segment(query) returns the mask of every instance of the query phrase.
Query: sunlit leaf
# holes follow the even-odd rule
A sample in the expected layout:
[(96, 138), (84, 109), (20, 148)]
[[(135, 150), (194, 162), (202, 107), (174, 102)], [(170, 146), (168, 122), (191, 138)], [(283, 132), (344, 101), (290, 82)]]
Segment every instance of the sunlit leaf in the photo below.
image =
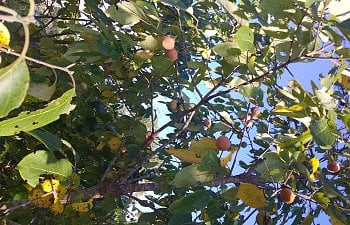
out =
[(250, 51), (254, 53), (255, 52), (255, 48), (253, 44), (254, 40), (254, 34), (252, 30), (247, 26), (241, 26), (237, 31), (234, 37), (234, 39), (237, 43), (241, 51)]
[(274, 110), (273, 108), (273, 112), (278, 113), (287, 113), (298, 112), (304, 109), (304, 106), (300, 104), (296, 104), (298, 105), (294, 105), (286, 108), (281, 106), (276, 106)]
[(34, 187), (39, 183), (39, 179), (40, 175), (45, 174), (50, 174), (58, 176), (58, 177), (67, 178), (71, 175), (72, 171), (72, 165), (68, 160), (64, 159), (57, 160), (53, 154), (47, 151), (39, 150), (35, 152), (30, 154), (29, 154), (22, 159), (17, 166), (21, 176), (28, 184)]
[(47, 107), (31, 112), (22, 112), (16, 117), (11, 118), (0, 122), (0, 136), (9, 136), (14, 135), (22, 131), (27, 132), (44, 126), (58, 119), (61, 114), (67, 114), (75, 108), (75, 105), (71, 105), (72, 100), (75, 95), (75, 91), (76, 90), (72, 89), (67, 91), (60, 97), (50, 102)]
[(266, 199), (262, 190), (256, 186), (252, 184), (248, 183), (242, 183), (238, 188), (237, 194), (237, 198), (241, 199), (245, 204), (251, 207), (256, 208), (260, 208), (264, 207), (266, 203)]
[(313, 158), (310, 159), (309, 162), (311, 164), (312, 170), (310, 176), (311, 179), (314, 180), (316, 179), (315, 174), (316, 171), (318, 170), (319, 166), (320, 163), (318, 158), (313, 157)]
[(1, 22), (0, 23), (0, 45), (3, 45), (8, 46), (10, 42), (11, 36), (9, 31), (7, 27)]
[(7, 116), (10, 111), (20, 106), (24, 99), (29, 85), (29, 71), (27, 66), (24, 60), (20, 60), (13, 63), (5, 67), (0, 69), (0, 106), (1, 104), (0, 111), (0, 118)]
[(112, 19), (123, 25), (134, 25), (140, 22), (142, 20), (141, 19), (145, 17), (143, 10), (138, 7), (132, 2), (129, 2), (123, 1), (115, 5), (111, 5), (106, 11), (106, 15), (110, 17)]
[(338, 104), (337, 100), (333, 98), (330, 94), (327, 93), (325, 88), (318, 90), (315, 93), (315, 94), (320, 101), (321, 105), (326, 109), (328, 110), (332, 110), (337, 108)]
[(201, 139), (192, 141), (191, 145), (189, 150), (183, 149), (179, 149), (171, 148), (166, 152), (180, 159), (181, 161), (191, 163), (200, 163), (204, 154), (209, 151), (212, 151), (217, 152), (218, 150), (217, 148), (215, 139), (211, 138), (203, 138)]
[(171, 149), (167, 150), (167, 153), (172, 155), (180, 159), (181, 161), (191, 163), (200, 163), (202, 160), (201, 155), (199, 155), (195, 152), (190, 150), (182, 149), (169, 148)]
[(330, 3), (328, 5), (329, 12), (336, 17), (339, 22), (346, 21), (344, 20), (350, 19), (350, 15), (349, 14), (350, 10), (350, 6), (348, 0), (340, 0), (338, 1), (330, 1)]

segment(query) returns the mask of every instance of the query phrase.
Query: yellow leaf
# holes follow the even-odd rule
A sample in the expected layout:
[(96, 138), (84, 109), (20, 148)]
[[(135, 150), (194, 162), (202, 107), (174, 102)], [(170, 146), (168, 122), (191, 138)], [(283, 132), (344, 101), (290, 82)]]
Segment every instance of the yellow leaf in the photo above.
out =
[(350, 90), (350, 71), (346, 70), (345, 69), (341, 75), (341, 83), (344, 88), (348, 90)]
[(229, 154), (225, 157), (220, 160), (220, 163), (222, 167), (225, 167), (229, 161), (231, 161), (233, 153), (237, 151), (238, 149), (238, 147), (236, 146), (232, 146)]
[(86, 202), (74, 203), (73, 202), (72, 207), (75, 211), (80, 212), (88, 212), (93, 206), (93, 199), (91, 198), (92, 199), (88, 199), (90, 200)]
[(56, 191), (58, 189), (59, 185), (59, 180), (55, 179), (46, 179), (40, 183), (41, 186), (43, 191), (46, 192)]
[(170, 148), (171, 149), (167, 150), (167, 153), (173, 155), (178, 158), (183, 162), (194, 163), (200, 163), (202, 160), (201, 156), (197, 154), (193, 151), (184, 149), (180, 149)]
[(227, 164), (231, 159), (234, 152), (232, 150), (227, 156), (221, 159), (220, 160), (221, 167), (225, 167)]
[(10, 42), (10, 33), (7, 27), (1, 22), (0, 23), (0, 45), (3, 45), (8, 46)]
[(245, 204), (253, 208), (261, 208), (265, 206), (266, 202), (265, 195), (264, 197), (263, 191), (256, 186), (252, 184), (248, 183), (242, 183), (238, 188), (237, 197), (242, 200)]
[(202, 156), (203, 154), (209, 151), (218, 151), (218, 149), (216, 145), (216, 140), (213, 138), (203, 138), (201, 139), (192, 141), (191, 145), (189, 150), (184, 149), (180, 149), (170, 148), (167, 152), (172, 155), (173, 155), (178, 158), (183, 162), (194, 163), (200, 163), (202, 160)]
[(120, 146), (122, 142), (122, 141), (119, 137), (113, 136), (115, 137), (111, 137), (108, 142), (109, 147), (113, 150), (117, 150)]
[(64, 209), (64, 205), (62, 204), (58, 201), (56, 202), (52, 205), (51, 205), (50, 209), (52, 213), (56, 214), (60, 214), (62, 213)]
[(219, 150), (216, 145), (216, 139), (212, 138), (208, 138), (204, 137), (199, 140), (196, 140), (192, 141), (190, 148), (190, 150), (202, 155), (205, 152), (209, 150), (210, 151), (214, 150), (219, 151)]
[(106, 98), (111, 98), (114, 94), (112, 91), (108, 90), (104, 90), (101, 95)]
[(282, 106), (276, 106), (274, 110), (273, 111), (273, 112), (280, 113), (289, 113), (301, 111), (303, 108), (303, 106), (299, 104), (295, 105), (294, 105), (290, 107), (286, 108)]
[(312, 171), (310, 177), (310, 179), (315, 180), (316, 180), (315, 173), (315, 171), (316, 173), (319, 167), (319, 159), (318, 159), (314, 157), (315, 158), (311, 158), (309, 161), (309, 163), (310, 163), (312, 167)]
[(53, 194), (48, 194), (43, 191), (40, 186), (36, 186), (29, 194), (28, 196), (28, 200), (32, 201), (34, 205), (44, 208), (48, 208), (53, 204), (54, 200)]
[(312, 169), (312, 173), (314, 173), (318, 170), (319, 166), (320, 162), (319, 164), (319, 159), (318, 159), (314, 157), (315, 158), (311, 158), (309, 161), (310, 165), (311, 163)]

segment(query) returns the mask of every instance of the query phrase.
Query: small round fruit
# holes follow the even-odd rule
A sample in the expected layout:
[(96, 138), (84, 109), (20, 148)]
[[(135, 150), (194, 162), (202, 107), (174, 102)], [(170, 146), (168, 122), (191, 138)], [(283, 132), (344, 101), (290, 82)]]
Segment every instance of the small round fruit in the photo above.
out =
[(166, 54), (169, 60), (174, 61), (176, 61), (178, 58), (178, 54), (176, 49), (174, 48), (175, 49), (167, 50)]
[(329, 162), (327, 166), (328, 173), (329, 172), (333, 174), (335, 174), (339, 172), (341, 168), (340, 167), (339, 163), (334, 161), (333, 162)]
[(146, 134), (146, 138), (150, 138), (152, 135), (152, 131), (147, 131)]
[(251, 110), (251, 115), (252, 119), (258, 119), (259, 111), (258, 107), (252, 107)]
[(206, 119), (203, 121), (203, 125), (208, 128), (210, 128), (212, 123), (210, 119)]
[(290, 204), (294, 202), (296, 195), (291, 189), (285, 187), (281, 189), (280, 193), (280, 197), (284, 203)]
[(178, 107), (178, 101), (176, 100), (171, 100), (173, 101), (169, 102), (169, 107), (171, 111), (176, 112)]
[(221, 136), (217, 138), (216, 141), (216, 145), (218, 149), (223, 151), (224, 150), (230, 150), (231, 146), (231, 142), (230, 142), (229, 138), (228, 138), (225, 136)]
[(106, 65), (105, 66), (104, 64), (103, 69), (105, 72), (109, 72), (110, 71), (110, 67)]
[(162, 47), (167, 50), (169, 50), (174, 49), (175, 45), (175, 39), (171, 37), (167, 36), (163, 38), (162, 41)]

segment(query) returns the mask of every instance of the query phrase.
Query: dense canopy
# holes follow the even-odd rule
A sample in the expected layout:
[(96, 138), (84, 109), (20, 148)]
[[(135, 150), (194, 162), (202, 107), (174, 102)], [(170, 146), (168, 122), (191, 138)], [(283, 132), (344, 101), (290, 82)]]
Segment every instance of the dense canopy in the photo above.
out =
[[(350, 219), (350, 152), (349, 148), (350, 128), (350, 72), (349, 68), (350, 50), (350, 5), (347, 0), (152, 0), (36, 0), (0, 0), (0, 53), (0, 224), (138, 224), (142, 225), (161, 224), (181, 225), (186, 224), (304, 224), (347, 224)], [(315, 72), (305, 76), (299, 76), (310, 65), (323, 68), (322, 73)]]

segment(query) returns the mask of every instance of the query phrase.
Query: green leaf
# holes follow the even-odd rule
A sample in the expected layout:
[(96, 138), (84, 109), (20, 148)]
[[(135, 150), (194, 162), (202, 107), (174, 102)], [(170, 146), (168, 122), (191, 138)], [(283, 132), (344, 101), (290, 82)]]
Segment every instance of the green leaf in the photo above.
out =
[(256, 170), (260, 173), (261, 177), (262, 178), (268, 181), (279, 182), (283, 181), (285, 173), (288, 167), (288, 165), (284, 162), (283, 162), (278, 154), (273, 152), (271, 152), (266, 154), (266, 159), (258, 165)]
[(57, 160), (52, 153), (43, 150), (39, 150), (24, 157), (17, 166), (18, 169), (22, 178), (27, 181), (28, 184), (34, 187), (39, 183), (39, 179), (40, 175), (45, 174), (51, 174), (57, 176), (61, 178), (67, 178), (71, 175), (72, 171), (72, 165), (68, 160), (64, 159)]
[(29, 85), (29, 71), (27, 66), (24, 60), (20, 60), (22, 61), (17, 61), (5, 67), (0, 69), (0, 106), (1, 104), (0, 111), (0, 118), (7, 116), (10, 111), (20, 106), (24, 99)]
[(174, 214), (171, 218), (168, 224), (169, 225), (179, 225), (188, 224), (192, 224), (192, 217), (190, 213), (186, 213), (188, 214)]
[(199, 165), (192, 165), (185, 167), (179, 172), (181, 173), (176, 174), (175, 178), (168, 184), (173, 185), (176, 187), (183, 187), (190, 186), (196, 183), (197, 182), (203, 183), (207, 183), (211, 182), (214, 178), (213, 174), (207, 171), (199, 171), (198, 166)]
[(44, 144), (47, 148), (47, 149), (51, 151), (52, 153), (56, 151), (61, 152), (61, 150), (62, 142), (60, 138), (55, 135), (54, 135), (51, 133), (40, 129), (36, 129), (36, 130), (29, 131), (28, 133)]
[(310, 212), (305, 218), (301, 224), (302, 225), (311, 225), (314, 219), (314, 217)]
[(117, 4), (117, 6), (113, 5), (111, 5), (106, 11), (106, 15), (110, 17), (112, 19), (123, 25), (134, 25), (140, 22), (141, 18), (145, 17), (143, 10), (136, 6), (133, 2), (128, 2), (124, 1)]
[(272, 15), (276, 20), (282, 18), (280, 19), (285, 19), (289, 16), (295, 13), (294, 5), (293, 7), (293, 2), (289, 0), (281, 0), (277, 1), (273, 0), (263, 0), (260, 5), (261, 5), (261, 15), (265, 18), (263, 19), (267, 20), (269, 15)]
[(150, 50), (155, 51), (161, 48), (160, 41), (156, 39), (156, 38), (151, 35), (147, 35), (144, 40), (140, 41), (139, 44), (142, 48), (146, 50)]
[(322, 207), (327, 208), (329, 204), (330, 200), (325, 194), (326, 193), (320, 192), (316, 192), (312, 197), (313, 199), (319, 203)]
[(192, 212), (196, 210), (199, 210), (207, 206), (211, 200), (215, 197), (215, 195), (212, 191), (204, 190), (200, 190), (192, 194), (190, 194), (180, 199), (175, 200), (169, 207), (169, 211), (174, 214), (183, 214)]
[(47, 107), (31, 112), (24, 112), (20, 113), (17, 117), (11, 118), (0, 122), (0, 136), (9, 136), (14, 135), (22, 131), (27, 132), (44, 126), (58, 119), (61, 114), (67, 114), (75, 108), (75, 105), (71, 105), (72, 99), (75, 95), (75, 89), (70, 89), (64, 93), (61, 97), (50, 102)]
[(321, 148), (325, 149), (329, 149), (335, 143), (336, 139), (335, 135), (333, 133), (331, 128), (328, 124), (328, 120), (326, 119), (322, 119), (324, 120), (314, 121), (312, 122), (310, 126), (310, 130), (313, 137), (315, 141)]
[(344, 58), (350, 58), (350, 48), (339, 48), (341, 49), (337, 49), (335, 52), (335, 53)]
[(344, 118), (342, 118), (345, 125), (348, 130), (350, 130), (350, 113), (347, 114), (342, 117)]
[(241, 26), (236, 33), (234, 37), (234, 39), (237, 43), (241, 51), (249, 51), (254, 53), (255, 52), (255, 48), (253, 44), (254, 38), (254, 34), (252, 30), (247, 26)]
[(168, 59), (161, 56), (154, 56), (152, 60), (152, 65), (154, 69), (154, 74), (156, 74), (159, 76), (166, 76), (171, 74), (170, 70), (173, 68), (173, 62), (169, 60)]
[(49, 101), (53, 95), (56, 90), (56, 84), (54, 83), (53, 85), (49, 86), (47, 84), (37, 83), (31, 83), (31, 84), (28, 90), (28, 94), (34, 97), (43, 101)]
[(223, 198), (228, 201), (233, 201), (237, 199), (237, 195), (236, 197), (238, 190), (238, 188), (237, 187), (233, 187), (233, 188), (228, 189), (226, 192), (222, 193)]
[(233, 56), (239, 56), (241, 52), (238, 45), (236, 43), (232, 42), (223, 42), (225, 43), (220, 43), (213, 47), (214, 52), (219, 55), (224, 57)]
[(310, 6), (316, 2), (322, 1), (320, 0), (306, 0), (305, 5), (306, 8), (312, 7)]
[(202, 171), (206, 171), (210, 172), (214, 174), (217, 173), (223, 175), (224, 175), (226, 171), (225, 170), (223, 167), (221, 167), (219, 159), (216, 152), (211, 151), (207, 151), (202, 157), (202, 160), (198, 167), (198, 170)]

